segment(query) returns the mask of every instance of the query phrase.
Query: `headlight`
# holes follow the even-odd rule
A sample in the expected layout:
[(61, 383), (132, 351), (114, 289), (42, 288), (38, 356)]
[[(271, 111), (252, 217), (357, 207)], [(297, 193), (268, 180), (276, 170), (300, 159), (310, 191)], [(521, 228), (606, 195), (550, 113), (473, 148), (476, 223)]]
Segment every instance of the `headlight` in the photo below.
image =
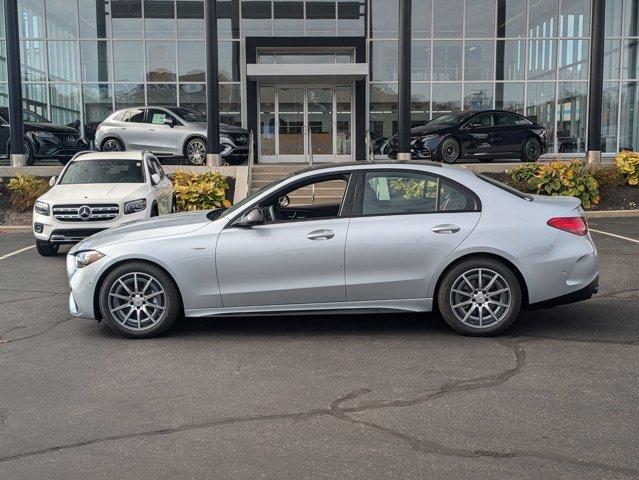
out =
[(133, 200), (135, 201), (126, 202), (124, 206), (124, 213), (129, 214), (138, 212), (142, 211), (146, 209), (146, 199)]
[(34, 211), (39, 214), (42, 215), (48, 216), (50, 212), (49, 206), (50, 205), (46, 203), (41, 201), (36, 201), (34, 205)]
[(32, 131), (31, 134), (36, 137), (41, 138), (52, 139), (56, 139), (58, 138), (54, 134), (50, 132), (40, 131)]
[(438, 137), (439, 136), (435, 134), (431, 134), (429, 135), (428, 135), (421, 137), (421, 140), (424, 142), (434, 139)]
[(98, 251), (92, 250), (88, 250), (86, 251), (78, 252), (75, 256), (75, 264), (76, 268), (83, 268), (99, 260), (104, 257), (104, 254)]

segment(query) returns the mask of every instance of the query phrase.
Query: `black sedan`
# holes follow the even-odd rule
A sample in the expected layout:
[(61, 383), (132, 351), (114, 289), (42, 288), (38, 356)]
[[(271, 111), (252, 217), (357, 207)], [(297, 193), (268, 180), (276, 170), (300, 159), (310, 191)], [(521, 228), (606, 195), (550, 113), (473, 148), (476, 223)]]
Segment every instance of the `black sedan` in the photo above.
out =
[[(79, 131), (74, 128), (50, 122), (43, 117), (31, 111), (23, 110), (24, 144), (24, 152), (28, 165), (33, 165), (37, 159), (56, 159), (65, 165), (77, 152), (89, 149), (89, 145), (83, 140)], [(5, 153), (9, 157), (11, 149), (10, 144), (10, 129), (8, 108), (0, 108), (0, 152)]]
[[(521, 115), (512, 112), (495, 110), (477, 112), (473, 111), (465, 111), (443, 115), (422, 126), (411, 129), (411, 150), (413, 158), (441, 161), (447, 163), (454, 163), (461, 159), (475, 158), (481, 161), (489, 161), (499, 158), (519, 158), (525, 162), (535, 162), (546, 150), (547, 137), (545, 127)], [(389, 157), (396, 158), (398, 149), (397, 135), (391, 141)]]

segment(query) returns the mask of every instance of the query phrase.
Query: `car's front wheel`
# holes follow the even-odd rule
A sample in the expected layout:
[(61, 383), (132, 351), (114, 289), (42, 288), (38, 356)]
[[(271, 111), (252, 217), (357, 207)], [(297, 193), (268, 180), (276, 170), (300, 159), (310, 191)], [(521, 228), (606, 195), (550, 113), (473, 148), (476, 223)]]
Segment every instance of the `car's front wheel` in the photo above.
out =
[(525, 162), (533, 162), (537, 161), (541, 154), (542, 147), (540, 141), (536, 138), (532, 137), (527, 139), (524, 143), (522, 147), (522, 153), (521, 160)]
[(206, 158), (206, 143), (204, 139), (198, 138), (192, 138), (187, 144), (185, 150), (185, 155), (189, 162), (194, 165), (204, 165)]
[(444, 139), (440, 145), (439, 150), (439, 156), (441, 160), (445, 163), (455, 163), (459, 159), (461, 150), (459, 142), (455, 138), (449, 137)]
[(517, 278), (510, 268), (498, 260), (487, 257), (477, 257), (465, 260), (456, 265), (447, 272), (442, 280), (438, 290), (437, 299), (439, 309), (444, 319), (449, 326), (461, 334), (476, 336), (488, 336), (497, 334), (508, 328), (519, 314), (522, 301), (521, 287)]
[(38, 253), (42, 256), (56, 256), (59, 250), (59, 245), (50, 243), (49, 241), (36, 240), (36, 249)]
[(100, 311), (109, 328), (118, 333), (131, 338), (150, 338), (160, 335), (173, 325), (181, 309), (180, 298), (175, 283), (163, 270), (151, 264), (143, 262), (131, 262), (119, 266), (110, 272), (102, 284), (99, 295)]

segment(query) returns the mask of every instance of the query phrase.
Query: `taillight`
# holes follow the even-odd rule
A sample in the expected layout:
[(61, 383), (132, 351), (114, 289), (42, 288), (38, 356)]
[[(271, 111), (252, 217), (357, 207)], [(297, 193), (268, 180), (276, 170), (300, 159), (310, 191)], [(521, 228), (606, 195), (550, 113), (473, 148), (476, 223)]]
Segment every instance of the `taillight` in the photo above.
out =
[(552, 227), (577, 235), (582, 236), (586, 235), (588, 232), (588, 227), (584, 217), (555, 217), (548, 220), (547, 224)]

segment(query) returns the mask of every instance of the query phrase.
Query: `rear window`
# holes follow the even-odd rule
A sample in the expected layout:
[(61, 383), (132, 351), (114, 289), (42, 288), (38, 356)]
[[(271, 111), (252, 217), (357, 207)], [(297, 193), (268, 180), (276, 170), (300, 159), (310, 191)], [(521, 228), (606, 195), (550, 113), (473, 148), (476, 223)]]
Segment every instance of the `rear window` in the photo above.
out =
[(533, 197), (530, 195), (520, 191), (515, 188), (501, 182), (485, 175), (477, 173), (475, 173), (476, 176), (490, 184), (518, 197), (531, 202), (533, 201)]

